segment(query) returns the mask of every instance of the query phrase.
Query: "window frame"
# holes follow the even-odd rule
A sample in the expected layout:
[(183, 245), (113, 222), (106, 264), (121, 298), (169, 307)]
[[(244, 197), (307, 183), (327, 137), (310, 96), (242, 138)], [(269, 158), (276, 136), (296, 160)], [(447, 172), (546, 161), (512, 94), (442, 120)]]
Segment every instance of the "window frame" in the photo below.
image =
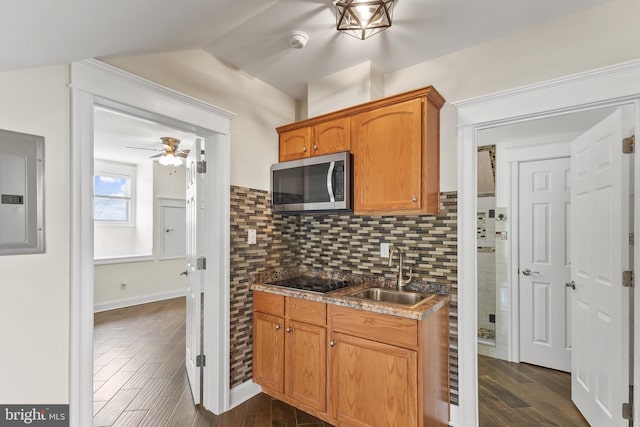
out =
[[(92, 214), (94, 225), (98, 226), (121, 227), (136, 227), (136, 216), (137, 204), (136, 194), (137, 172), (137, 166), (134, 164), (102, 160), (94, 160), (94, 171), (92, 179), (93, 207), (95, 206), (96, 197), (117, 200), (129, 200), (129, 213), (127, 221), (113, 220), (104, 220), (95, 218), (95, 210)], [(130, 180), (130, 197), (120, 197), (98, 196), (95, 191), (95, 176), (103, 176), (128, 179)]]

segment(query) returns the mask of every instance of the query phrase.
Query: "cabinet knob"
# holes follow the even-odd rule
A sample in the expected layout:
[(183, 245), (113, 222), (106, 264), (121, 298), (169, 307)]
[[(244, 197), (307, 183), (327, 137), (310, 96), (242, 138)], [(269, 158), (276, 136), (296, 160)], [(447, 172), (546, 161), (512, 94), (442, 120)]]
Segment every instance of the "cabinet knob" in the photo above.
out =
[(280, 330), (281, 329), (281, 325), (277, 324), (275, 327), (276, 330)]
[(334, 347), (336, 343), (334, 340), (331, 340), (329, 344), (330, 344), (331, 347)]
[(414, 196), (412, 196), (412, 202), (417, 202), (417, 198), (414, 194)]
[(313, 148), (315, 149), (313, 150), (318, 150), (318, 146), (316, 145), (315, 144)]
[(286, 330), (287, 333), (290, 333), (294, 330), (290, 327), (287, 327)]
[(303, 147), (303, 152), (307, 152), (307, 148), (305, 147)]

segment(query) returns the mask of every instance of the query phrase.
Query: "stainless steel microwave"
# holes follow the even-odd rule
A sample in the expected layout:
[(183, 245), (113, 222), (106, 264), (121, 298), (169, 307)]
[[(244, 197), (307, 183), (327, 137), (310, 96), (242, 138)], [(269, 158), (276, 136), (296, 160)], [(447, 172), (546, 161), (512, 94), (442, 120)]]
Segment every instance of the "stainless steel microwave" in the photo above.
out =
[(332, 154), (278, 163), (271, 166), (271, 181), (272, 209), (276, 212), (289, 212), (348, 211), (352, 209), (351, 173), (352, 163), (352, 156), (348, 151)]

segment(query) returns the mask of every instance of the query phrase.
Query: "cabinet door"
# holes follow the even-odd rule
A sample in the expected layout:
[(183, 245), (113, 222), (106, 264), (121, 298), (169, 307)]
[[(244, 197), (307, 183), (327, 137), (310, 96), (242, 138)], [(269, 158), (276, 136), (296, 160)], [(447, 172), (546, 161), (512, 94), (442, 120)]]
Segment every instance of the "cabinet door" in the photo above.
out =
[(284, 322), (283, 318), (268, 315), (258, 312), (254, 312), (253, 351), (253, 376), (254, 382), (263, 386), (277, 391), (281, 393), (284, 391)]
[(333, 417), (342, 425), (348, 426), (401, 427), (412, 427), (417, 425), (417, 352), (372, 341), (333, 332), (329, 353), (330, 361), (330, 398)]
[(358, 114), (352, 117), (351, 126), (352, 130), (351, 149), (354, 155), (354, 213), (403, 212), (419, 211), (421, 207), (421, 193), (423, 141), (422, 99), (416, 99)]
[(346, 151), (350, 149), (350, 122), (349, 117), (345, 117), (318, 124), (314, 127), (314, 131), (312, 151), (312, 155), (322, 155)]
[(310, 155), (311, 131), (311, 127), (303, 127), (305, 128), (296, 129), (281, 133), (279, 137), (279, 161), (281, 162), (309, 157)]
[(326, 406), (326, 328), (295, 321), (289, 321), (287, 329), (287, 349), (285, 367), (285, 374), (286, 380), (285, 391), (287, 395), (324, 413)]

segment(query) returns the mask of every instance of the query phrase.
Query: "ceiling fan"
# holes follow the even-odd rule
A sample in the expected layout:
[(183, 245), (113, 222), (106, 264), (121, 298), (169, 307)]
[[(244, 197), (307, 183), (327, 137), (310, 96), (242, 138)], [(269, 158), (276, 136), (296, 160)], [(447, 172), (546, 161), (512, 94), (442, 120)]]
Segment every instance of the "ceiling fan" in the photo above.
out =
[(151, 158), (160, 158), (159, 163), (163, 165), (178, 166), (182, 164), (181, 158), (185, 158), (188, 156), (189, 150), (179, 150), (180, 139), (170, 137), (161, 137), (161, 142), (157, 142), (164, 147), (160, 149), (137, 147), (127, 147), (127, 148), (148, 150), (157, 151), (163, 151), (163, 152), (149, 157)]

